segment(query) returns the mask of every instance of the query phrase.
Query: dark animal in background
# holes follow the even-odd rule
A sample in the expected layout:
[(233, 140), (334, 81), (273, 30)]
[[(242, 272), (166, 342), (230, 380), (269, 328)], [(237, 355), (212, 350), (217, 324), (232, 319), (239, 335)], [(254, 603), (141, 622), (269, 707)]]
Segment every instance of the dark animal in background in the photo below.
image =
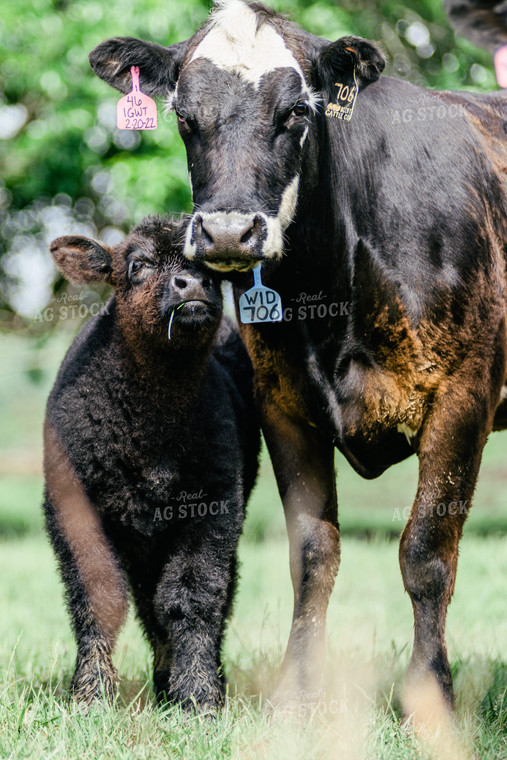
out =
[(503, 0), (444, 0), (444, 7), (451, 23), (457, 33), (467, 38), (479, 47), (484, 47), (493, 53), (501, 46), (507, 44), (507, 3)]
[(166, 219), (151, 218), (137, 226), (120, 246), (111, 249), (84, 237), (65, 236), (54, 241), (50, 252), (65, 277), (76, 283), (107, 281), (116, 290), (103, 312), (89, 321), (74, 341), (65, 358), (48, 401), (44, 438), (45, 502), (46, 527), (60, 566), (77, 645), (77, 660), (71, 686), (76, 699), (88, 703), (99, 696), (114, 694), (117, 677), (111, 658), (117, 635), (127, 613), (127, 593), (130, 588), (140, 620), (153, 650), (156, 697), (205, 710), (218, 708), (224, 696), (224, 683), (220, 655), (225, 623), (231, 608), (237, 571), (237, 544), (242, 529), (246, 503), (256, 476), (259, 435), (253, 398), (251, 364), (235, 327), (223, 316), (220, 285), (215, 276), (181, 257), (181, 226)]
[[(225, 0), (193, 38), (166, 48), (126, 37), (108, 40), (91, 52), (90, 61), (97, 75), (124, 93), (131, 88), (130, 66), (140, 66), (142, 91), (165, 97), (176, 110), (179, 131), (186, 145), (195, 209), (187, 229), (185, 256), (221, 271), (244, 270), (263, 261), (264, 283), (279, 292), (286, 308), (299, 297), (323, 293), (327, 303), (341, 305), (319, 318), (242, 326), (242, 333), (254, 365), (257, 405), (286, 513), (291, 548), (290, 559), (295, 598), (293, 623), (275, 703), (285, 703), (318, 688), (325, 638), (325, 615), (341, 556), (333, 452), (337, 446), (359, 474), (369, 479), (414, 453), (419, 456), (419, 482), (413, 509), (400, 541), (400, 562), (404, 585), (412, 600), (416, 634), (407, 683), (417, 689), (429, 680), (435, 682), (444, 707), (453, 703), (452, 679), (445, 644), (446, 612), (455, 584), (459, 541), (476, 482), (484, 445), (491, 430), (507, 424), (506, 348), (507, 170), (506, 132), (507, 102), (500, 92), (492, 95), (429, 91), (397, 79), (381, 76), (385, 58), (374, 44), (352, 36), (332, 42), (309, 34), (261, 4)], [(336, 119), (338, 99), (345, 90), (351, 98), (357, 96), (351, 121)], [(251, 276), (238, 275), (236, 296), (252, 284)]]

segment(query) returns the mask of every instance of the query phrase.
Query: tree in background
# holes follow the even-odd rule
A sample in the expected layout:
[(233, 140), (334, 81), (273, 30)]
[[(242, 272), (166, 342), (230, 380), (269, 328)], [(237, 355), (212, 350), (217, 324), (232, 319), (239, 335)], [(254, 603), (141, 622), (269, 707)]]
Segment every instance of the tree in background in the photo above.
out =
[[(5, 5), (0, 20), (0, 162), (2, 167), (0, 185), (0, 328), (35, 333), (47, 331), (52, 324), (35, 318), (61, 286), (48, 254), (48, 243), (56, 236), (79, 232), (111, 243), (117, 243), (131, 225), (148, 213), (191, 211), (191, 201), (184, 149), (176, 129), (173, 114), (159, 115), (159, 129), (149, 133), (121, 131), (115, 127), (117, 94), (93, 75), (88, 63), (88, 52), (108, 36), (135, 36), (167, 45), (188, 38), (207, 17), (210, 3), (197, 0), (123, 0), (111, 4), (90, 0), (19, 0)], [(310, 31), (332, 40), (349, 33), (379, 41), (390, 58), (385, 72), (432, 88), (485, 91), (497, 88), (490, 54), (455, 36), (448, 24), (440, 0), (344, 0), (340, 3), (278, 0), (270, 4)]]

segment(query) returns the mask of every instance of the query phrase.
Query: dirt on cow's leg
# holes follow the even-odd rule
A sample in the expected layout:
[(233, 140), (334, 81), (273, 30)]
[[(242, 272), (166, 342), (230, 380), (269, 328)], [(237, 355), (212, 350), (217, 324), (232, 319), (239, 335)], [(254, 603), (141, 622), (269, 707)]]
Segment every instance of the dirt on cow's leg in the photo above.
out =
[(403, 532), (400, 545), (400, 563), (404, 584), (412, 601), (415, 623), (414, 644), (407, 677), (403, 704), (405, 717), (421, 728), (437, 725), (450, 714), (454, 703), (453, 687), (445, 640), (446, 613), (454, 590), (458, 556), (458, 545), (469, 509), (478, 474), (482, 453), (492, 421), (492, 406), (488, 398), (478, 399), (475, 384), (475, 392), (454, 381), (454, 389), (444, 389), (436, 400), (422, 433), (419, 448), (419, 484), (411, 515)]
[(262, 409), (262, 423), (284, 508), (290, 544), (290, 569), (294, 592), (294, 609), (292, 626), (278, 684), (269, 702), (275, 710), (293, 709), (306, 703), (314, 703), (322, 697), (325, 650), (325, 621), (329, 599), (339, 567), (340, 549), (340, 537), (338, 528), (333, 445), (321, 437), (317, 430), (304, 423), (296, 423), (273, 406)]

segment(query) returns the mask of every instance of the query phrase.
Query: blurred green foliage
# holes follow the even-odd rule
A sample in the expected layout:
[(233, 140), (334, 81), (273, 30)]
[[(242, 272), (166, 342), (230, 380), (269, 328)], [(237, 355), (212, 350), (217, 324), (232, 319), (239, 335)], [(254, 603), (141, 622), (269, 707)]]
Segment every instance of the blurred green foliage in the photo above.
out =
[[(172, 113), (164, 116), (159, 108), (159, 129), (149, 133), (119, 131), (115, 125), (115, 111), (118, 94), (93, 75), (88, 63), (88, 52), (108, 36), (135, 36), (167, 45), (189, 37), (207, 17), (210, 3), (198, 0), (120, 0), (114, 4), (90, 0), (21, 0), (4, 5), (0, 25), (0, 224), (0, 328), (24, 329), (37, 311), (45, 306), (58, 282), (46, 248), (53, 237), (70, 232), (88, 234), (116, 243), (130, 225), (149, 213), (190, 211), (191, 201), (185, 156)], [(333, 39), (351, 33), (379, 41), (390, 58), (386, 73), (439, 89), (496, 89), (490, 55), (455, 37), (446, 20), (440, 0), (345, 0), (341, 3), (303, 0), (278, 0), (271, 4), (314, 33)], [(38, 332), (50, 329), (50, 324), (38, 323)]]

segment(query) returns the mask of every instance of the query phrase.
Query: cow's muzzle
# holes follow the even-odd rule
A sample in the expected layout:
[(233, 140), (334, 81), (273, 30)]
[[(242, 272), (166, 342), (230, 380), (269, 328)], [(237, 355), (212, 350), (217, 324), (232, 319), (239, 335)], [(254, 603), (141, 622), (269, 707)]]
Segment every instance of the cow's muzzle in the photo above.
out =
[(195, 213), (190, 221), (187, 231), (184, 253), (190, 259), (203, 261), (210, 268), (223, 272), (235, 270), (244, 271), (250, 269), (266, 258), (273, 258), (281, 254), (281, 230), (279, 237), (279, 244), (272, 245), (274, 236), (270, 226), (278, 221), (268, 217), (262, 213), (251, 213), (232, 212)]

